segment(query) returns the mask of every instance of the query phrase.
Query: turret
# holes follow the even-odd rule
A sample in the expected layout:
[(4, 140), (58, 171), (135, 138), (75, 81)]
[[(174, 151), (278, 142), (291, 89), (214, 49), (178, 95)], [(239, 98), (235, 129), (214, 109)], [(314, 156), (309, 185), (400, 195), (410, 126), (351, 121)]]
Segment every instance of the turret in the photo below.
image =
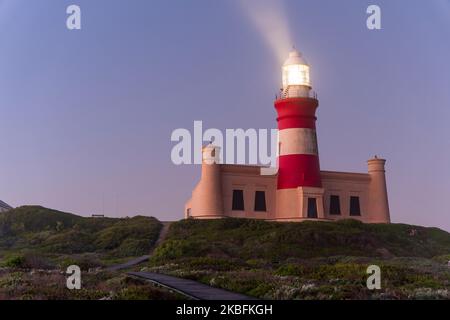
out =
[(192, 217), (197, 218), (219, 218), (223, 217), (223, 202), (220, 160), (220, 148), (211, 144), (210, 144), (202, 148), (202, 167), (201, 180), (193, 192)]
[(387, 187), (385, 173), (385, 165), (386, 161), (385, 159), (381, 159), (375, 156), (376, 157), (368, 161), (368, 172), (371, 178), (369, 186), (369, 211), (371, 216), (373, 217), (371, 222), (378, 223), (390, 223), (390, 215), (388, 199)]

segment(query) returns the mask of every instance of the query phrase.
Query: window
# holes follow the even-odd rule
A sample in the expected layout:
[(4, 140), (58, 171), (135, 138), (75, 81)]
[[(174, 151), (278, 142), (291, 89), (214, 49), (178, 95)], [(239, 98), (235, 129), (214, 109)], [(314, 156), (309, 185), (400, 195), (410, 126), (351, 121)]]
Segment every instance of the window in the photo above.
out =
[(255, 211), (264, 212), (268, 211), (266, 209), (266, 205), (265, 192), (263, 191), (256, 191), (255, 196), (254, 212)]
[(350, 199), (350, 216), (359, 216), (361, 215), (360, 206), (360, 202), (359, 197), (355, 196), (351, 196)]
[(340, 200), (339, 196), (335, 195), (331, 195), (330, 197), (330, 201), (329, 214), (332, 215), (341, 215), (340, 204)]
[(308, 198), (308, 211), (307, 209), (308, 218), (317, 218), (317, 202), (315, 198)]
[(244, 195), (243, 190), (233, 190), (232, 206), (232, 210), (235, 211), (244, 211)]
[(187, 212), (187, 217), (190, 217), (191, 215), (191, 208), (188, 208), (186, 214)]

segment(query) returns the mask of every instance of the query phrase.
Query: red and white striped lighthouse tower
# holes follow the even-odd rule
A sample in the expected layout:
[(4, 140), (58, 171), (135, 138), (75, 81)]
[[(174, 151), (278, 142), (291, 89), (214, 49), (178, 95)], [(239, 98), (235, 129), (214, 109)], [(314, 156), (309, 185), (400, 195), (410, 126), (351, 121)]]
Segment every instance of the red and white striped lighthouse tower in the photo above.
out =
[(279, 165), (277, 187), (277, 219), (295, 220), (309, 218), (320, 218), (323, 214), (323, 192), (321, 180), (318, 149), (316, 130), (316, 110), (318, 106), (318, 101), (316, 95), (311, 93), (310, 68), (300, 52), (295, 50), (290, 53), (282, 68), (283, 87), (275, 102), (275, 106), (278, 116), (277, 120), (279, 132)]

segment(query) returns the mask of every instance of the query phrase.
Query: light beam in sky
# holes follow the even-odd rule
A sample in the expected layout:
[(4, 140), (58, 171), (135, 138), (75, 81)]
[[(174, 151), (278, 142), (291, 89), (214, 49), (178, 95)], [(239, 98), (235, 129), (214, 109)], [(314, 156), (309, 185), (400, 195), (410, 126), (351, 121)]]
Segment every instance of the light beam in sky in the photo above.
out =
[(283, 1), (273, 0), (239, 0), (239, 3), (243, 11), (269, 47), (277, 59), (280, 66), (285, 59), (286, 55), (290, 50), (294, 44), (291, 37), (286, 13)]

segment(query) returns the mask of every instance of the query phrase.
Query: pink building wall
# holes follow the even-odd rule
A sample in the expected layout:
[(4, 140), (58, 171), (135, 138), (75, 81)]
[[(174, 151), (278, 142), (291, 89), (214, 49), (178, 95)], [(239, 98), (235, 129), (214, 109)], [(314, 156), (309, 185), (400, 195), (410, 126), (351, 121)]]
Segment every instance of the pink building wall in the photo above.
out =
[[(277, 202), (279, 195), (277, 189), (277, 175), (269, 176), (260, 176), (260, 167), (256, 166), (214, 164), (202, 164), (202, 178), (192, 193), (192, 198), (185, 204), (185, 218), (208, 219), (229, 217), (259, 219), (275, 221), (297, 221), (310, 220), (307, 216), (308, 207), (306, 199), (310, 197), (316, 197), (318, 214), (317, 220), (355, 219), (367, 223), (390, 223), (390, 218), (384, 168), (385, 159), (371, 159), (369, 163), (369, 173), (349, 173), (343, 172), (321, 171), (322, 188), (299, 187), (298, 189), (291, 189), (288, 202), (290, 206), (287, 214), (280, 213), (277, 209)], [(244, 211), (232, 211), (233, 190), (243, 190), (244, 196)], [(265, 191), (266, 209), (265, 213), (254, 211), (255, 191)], [(330, 215), (330, 199), (332, 195), (340, 197), (340, 215)], [(361, 216), (350, 216), (350, 200), (351, 196), (359, 198)]]

